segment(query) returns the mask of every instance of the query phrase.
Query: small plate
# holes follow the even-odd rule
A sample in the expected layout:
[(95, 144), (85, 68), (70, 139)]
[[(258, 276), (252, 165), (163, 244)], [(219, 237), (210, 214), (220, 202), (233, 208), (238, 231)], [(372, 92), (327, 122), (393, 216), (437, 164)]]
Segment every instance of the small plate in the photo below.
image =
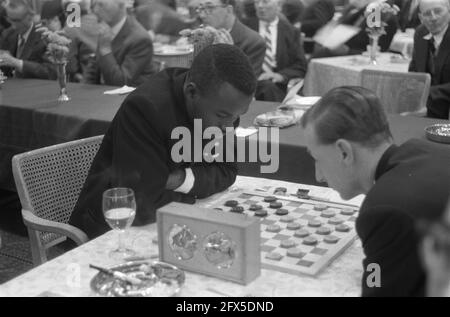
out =
[(155, 261), (144, 261), (137, 261), (129, 262), (110, 268), (112, 271), (119, 271), (128, 275), (143, 280), (142, 285), (130, 285), (112, 276), (101, 272), (94, 276), (90, 284), (92, 289), (98, 294), (102, 296), (115, 297), (167, 297), (176, 296), (185, 282), (185, 276), (184, 272), (175, 266), (163, 262)]
[(442, 143), (446, 143), (450, 144), (450, 124), (437, 124), (430, 126), (425, 129), (428, 140), (429, 139), (436, 142)]

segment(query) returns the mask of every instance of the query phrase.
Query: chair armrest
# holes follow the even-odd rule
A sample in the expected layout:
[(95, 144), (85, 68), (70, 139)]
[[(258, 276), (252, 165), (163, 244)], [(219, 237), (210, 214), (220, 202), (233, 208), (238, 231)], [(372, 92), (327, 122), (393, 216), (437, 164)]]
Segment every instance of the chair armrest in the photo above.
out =
[(426, 108), (422, 108), (422, 109), (415, 111), (409, 112), (405, 112), (399, 114), (402, 116), (409, 116), (424, 117), (426, 116), (427, 110)]
[(38, 217), (28, 210), (22, 208), (22, 215), (25, 225), (30, 228), (38, 231), (49, 232), (59, 234), (66, 236), (72, 240), (78, 245), (83, 244), (88, 241), (88, 237), (84, 232), (77, 228), (71, 225), (52, 221), (41, 218)]

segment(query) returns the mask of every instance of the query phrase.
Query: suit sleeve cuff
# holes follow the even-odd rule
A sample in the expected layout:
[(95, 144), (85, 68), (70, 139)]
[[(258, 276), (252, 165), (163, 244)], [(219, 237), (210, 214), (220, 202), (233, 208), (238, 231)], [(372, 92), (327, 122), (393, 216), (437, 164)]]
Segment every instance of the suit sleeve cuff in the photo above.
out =
[(193, 189), (195, 181), (195, 177), (191, 168), (186, 168), (185, 170), (186, 176), (184, 181), (182, 185), (173, 191), (177, 192), (187, 194)]

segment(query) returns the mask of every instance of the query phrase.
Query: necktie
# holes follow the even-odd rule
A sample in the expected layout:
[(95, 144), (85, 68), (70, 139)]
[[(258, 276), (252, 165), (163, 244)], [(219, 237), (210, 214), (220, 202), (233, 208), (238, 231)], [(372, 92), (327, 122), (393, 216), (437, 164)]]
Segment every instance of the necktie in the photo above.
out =
[(25, 44), (25, 40), (23, 36), (21, 35), (19, 35), (18, 44), (16, 55), (16, 58), (20, 58), (22, 55)]
[(429, 56), (428, 57), (428, 68), (429, 72), (433, 77), (434, 71), (434, 59), (436, 55), (436, 52), (435, 41), (433, 37), (428, 41)]
[(276, 66), (276, 64), (273, 52), (272, 39), (272, 35), (270, 29), (269, 24), (267, 24), (265, 30), (265, 34), (264, 38), (266, 43), (266, 52), (263, 64), (263, 71), (266, 72), (273, 72), (273, 71)]

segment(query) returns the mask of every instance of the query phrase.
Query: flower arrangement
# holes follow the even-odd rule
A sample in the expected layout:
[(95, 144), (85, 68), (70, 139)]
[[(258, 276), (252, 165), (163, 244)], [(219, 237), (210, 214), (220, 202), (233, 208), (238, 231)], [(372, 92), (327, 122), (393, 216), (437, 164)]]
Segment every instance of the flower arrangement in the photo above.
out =
[(46, 53), (48, 58), (52, 63), (56, 65), (56, 69), (57, 73), (58, 81), (60, 88), (60, 94), (57, 101), (64, 102), (71, 100), (67, 93), (67, 80), (66, 67), (70, 50), (69, 47), (71, 41), (63, 31), (51, 31), (46, 27), (41, 27), (36, 31), (41, 32), (41, 36), (43, 40), (47, 46), (47, 51)]
[(367, 22), (367, 26), (366, 31), (370, 37), (379, 37), (386, 34), (385, 27), (387, 26), (387, 22), (392, 16), (397, 15), (400, 10), (397, 5), (392, 5), (384, 0), (378, 0), (368, 4), (364, 13)]
[(216, 29), (210, 26), (204, 26), (192, 30), (190, 29), (181, 30), (180, 35), (187, 39), (189, 44), (193, 45), (194, 49), (194, 56), (196, 56), (201, 50), (210, 45), (221, 43), (229, 44), (233, 44), (233, 40), (229, 32), (223, 29)]
[(41, 32), (41, 36), (44, 41), (47, 45), (47, 54), (50, 61), (55, 64), (60, 64), (67, 63), (69, 52), (69, 46), (71, 41), (63, 31), (58, 31), (54, 32), (45, 27), (42, 27), (37, 30)]

